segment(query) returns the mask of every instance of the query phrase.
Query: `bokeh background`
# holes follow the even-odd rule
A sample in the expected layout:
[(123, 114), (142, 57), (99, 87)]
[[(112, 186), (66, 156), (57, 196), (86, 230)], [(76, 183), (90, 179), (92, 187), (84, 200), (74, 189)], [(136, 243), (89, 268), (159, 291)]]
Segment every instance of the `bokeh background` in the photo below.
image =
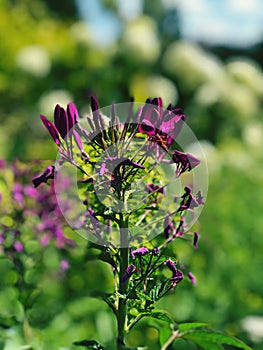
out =
[[(190, 126), (202, 144), (207, 158), (210, 177), (208, 198), (199, 223), (201, 238), (198, 252), (185, 245), (174, 245), (174, 253), (191, 268), (198, 282), (195, 288), (186, 283), (179, 286), (176, 293), (168, 296), (160, 303), (160, 307), (170, 310), (178, 321), (207, 321), (215, 328), (237, 336), (246, 341), (256, 350), (263, 350), (263, 285), (262, 281), (263, 251), (263, 114), (262, 110), (263, 94), (263, 4), (261, 0), (153, 0), (65, 0), (61, 2), (53, 0), (0, 0), (0, 158), (5, 160), (0, 162), (0, 205), (1, 209), (0, 228), (0, 350), (25, 349), (73, 349), (71, 342), (87, 338), (97, 339), (109, 347), (114, 340), (116, 325), (106, 306), (92, 297), (92, 289), (111, 291), (112, 285), (110, 272), (105, 264), (93, 261), (95, 255), (87, 256), (84, 240), (74, 235), (60, 217), (53, 218), (55, 228), (41, 225), (46, 214), (39, 205), (40, 201), (54, 205), (50, 193), (44, 199), (30, 189), (31, 178), (47, 161), (56, 158), (56, 149), (40, 122), (39, 113), (53, 119), (54, 104), (59, 103), (65, 107), (68, 101), (74, 101), (83, 115), (89, 110), (88, 93), (95, 93), (103, 107), (112, 103), (128, 102), (133, 95), (137, 102), (144, 102), (147, 97), (161, 96), (167, 105), (171, 102), (183, 108)], [(146, 344), (153, 349), (159, 349), (157, 331), (154, 322), (145, 322), (134, 330), (129, 339), (131, 347)], [(181, 349), (192, 349), (190, 345), (181, 344)], [(57, 234), (58, 225), (63, 233)]]

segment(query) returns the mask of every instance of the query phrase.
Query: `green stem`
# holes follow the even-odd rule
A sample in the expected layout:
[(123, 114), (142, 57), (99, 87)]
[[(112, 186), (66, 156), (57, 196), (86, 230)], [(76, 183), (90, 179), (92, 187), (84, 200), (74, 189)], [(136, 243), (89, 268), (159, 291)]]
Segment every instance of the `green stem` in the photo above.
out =
[(122, 282), (122, 279), (127, 269), (129, 261), (128, 235), (128, 215), (125, 219), (122, 213), (119, 225), (120, 229), (120, 257), (119, 280), (119, 292), (121, 295), (118, 300), (117, 321), (118, 326), (117, 349), (120, 350), (124, 350), (125, 348), (124, 341), (125, 331), (127, 323), (127, 311), (126, 296), (128, 288), (128, 280)]
[(172, 335), (171, 336), (167, 341), (162, 347), (161, 350), (165, 350), (168, 349), (168, 348), (176, 339), (181, 337), (181, 334), (177, 331), (173, 331)]

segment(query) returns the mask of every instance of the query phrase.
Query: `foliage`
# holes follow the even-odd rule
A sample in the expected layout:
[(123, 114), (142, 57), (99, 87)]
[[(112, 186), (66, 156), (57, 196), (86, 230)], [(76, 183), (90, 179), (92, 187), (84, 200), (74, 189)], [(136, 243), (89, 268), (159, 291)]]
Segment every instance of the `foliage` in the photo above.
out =
[[(56, 8), (55, 2), (34, 0), (18, 1), (2, 0), (0, 4), (0, 100), (0, 156), (11, 161), (17, 157), (28, 162), (19, 165), (33, 173), (15, 180), (11, 164), (1, 169), (1, 224), (9, 227), (5, 247), (1, 247), (1, 291), (0, 302), (3, 313), (1, 317), (0, 346), (12, 349), (31, 343), (34, 349), (65, 348), (73, 339), (96, 339), (109, 347), (114, 338), (115, 324), (103, 302), (96, 302), (91, 293), (92, 287), (110, 294), (113, 287), (108, 277), (109, 269), (104, 261), (96, 262), (97, 250), (93, 249), (88, 256), (82, 239), (62, 223), (66, 237), (75, 242), (75, 247), (58, 248), (51, 231), (49, 245), (43, 248), (40, 241), (42, 234), (34, 229), (40, 222), (36, 216), (22, 210), (12, 197), (11, 192), (15, 182), (22, 182), (24, 187), (31, 184), (29, 180), (48, 164), (28, 164), (31, 159), (54, 159), (56, 151), (41, 128), (38, 116), (40, 111), (50, 117), (57, 102), (63, 105), (74, 98), (85, 114), (90, 109), (85, 96), (92, 90), (99, 96), (102, 105), (127, 101), (132, 94), (140, 102), (150, 95), (158, 95), (183, 107), (191, 127), (203, 142), (210, 170), (209, 196), (198, 227), (202, 239), (197, 253), (181, 242), (167, 246), (167, 254), (185, 262), (194, 273), (198, 282), (195, 287), (187, 283), (180, 285), (180, 295), (170, 294), (156, 303), (159, 309), (170, 311), (181, 322), (207, 320), (216, 328), (246, 340), (255, 349), (262, 349), (262, 337), (252, 345), (253, 333), (244, 333), (239, 321), (248, 315), (262, 315), (262, 285), (259, 277), (262, 264), (261, 204), (262, 162), (262, 127), (261, 120), (263, 76), (260, 63), (253, 60), (250, 55), (260, 51), (260, 46), (242, 51), (228, 48), (212, 48), (216, 54), (211, 55), (210, 49), (180, 39), (180, 22), (175, 23), (174, 33), (164, 31), (167, 17), (177, 18), (170, 11), (145, 1), (144, 15), (131, 21), (121, 18), (122, 33), (117, 42), (103, 49), (93, 40), (90, 30), (73, 9), (71, 1), (70, 7)], [(154, 322), (145, 317), (131, 330), (130, 347), (135, 347), (144, 342), (154, 349), (158, 334)], [(26, 310), (22, 312), (25, 290), (34, 294), (28, 300)], [(34, 198), (25, 198), (26, 206), (41, 208)], [(129, 35), (137, 28), (140, 32), (136, 46)], [(22, 254), (13, 247), (16, 239), (24, 245)], [(59, 264), (64, 260), (70, 261), (69, 268), (63, 272)], [(191, 345), (177, 341), (181, 349), (190, 349)], [(21, 265), (27, 275), (25, 283), (20, 275)], [(111, 9), (117, 8), (115, 1), (106, 1)], [(27, 64), (28, 57), (38, 57), (39, 65), (34, 60)], [(104, 334), (98, 330), (98, 323), (103, 324)], [(19, 227), (20, 235), (13, 236), (13, 232)], [(18, 280), (26, 289), (18, 288)], [(41, 193), (47, 191), (41, 184)], [(146, 39), (142, 34), (150, 33)]]

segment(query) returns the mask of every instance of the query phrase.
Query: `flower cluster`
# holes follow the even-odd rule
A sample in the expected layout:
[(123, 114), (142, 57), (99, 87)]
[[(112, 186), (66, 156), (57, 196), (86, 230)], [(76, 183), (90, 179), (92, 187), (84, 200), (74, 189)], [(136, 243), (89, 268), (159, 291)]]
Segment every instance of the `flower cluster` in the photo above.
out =
[[(184, 275), (176, 260), (166, 255), (166, 246), (177, 239), (185, 238), (187, 233), (186, 216), (187, 212), (192, 212), (204, 202), (201, 192), (193, 193), (192, 187), (185, 185), (183, 194), (179, 196), (173, 195), (174, 200), (169, 204), (162, 204), (165, 197), (167, 184), (165, 178), (158, 174), (155, 166), (163, 164), (171, 167), (175, 179), (197, 167), (200, 162), (195, 156), (178, 150), (176, 141), (185, 120), (185, 116), (180, 109), (175, 108), (170, 105), (164, 111), (161, 98), (148, 99), (146, 104), (135, 111), (133, 101), (129, 102), (124, 120), (120, 121), (113, 104), (109, 116), (103, 116), (95, 97), (91, 96), (91, 115), (87, 116), (86, 121), (89, 128), (84, 128), (79, 120), (75, 104), (69, 103), (66, 110), (57, 105), (54, 114), (54, 124), (41, 115), (41, 120), (56, 144), (61, 158), (59, 164), (70, 163), (78, 169), (78, 183), (81, 187), (83, 212), (78, 221), (78, 227), (92, 236), (91, 247), (102, 251), (98, 258), (110, 264), (115, 275), (115, 291), (111, 297), (105, 300), (118, 319), (118, 344), (124, 345), (123, 330), (126, 322), (130, 328), (137, 322), (130, 310), (136, 310), (146, 315), (153, 308), (153, 304), (177, 286), (183, 280)], [(32, 180), (35, 187), (56, 177), (56, 172), (60, 170), (50, 166), (41, 174)], [(194, 248), (198, 247), (198, 231), (192, 232)], [(188, 272), (187, 276), (194, 285), (195, 279), (192, 273)], [(172, 276), (167, 278), (167, 269), (172, 272)], [(153, 240), (147, 238), (154, 232)]]
[[(33, 239), (39, 240), (41, 246), (47, 246), (53, 239), (58, 248), (64, 248), (68, 246), (74, 246), (74, 242), (63, 234), (65, 222), (56, 200), (53, 179), (50, 186), (44, 187), (41, 191), (37, 191), (29, 182), (32, 174), (22, 163), (16, 161), (11, 164), (11, 178), (10, 175), (10, 167), (2, 161), (2, 176), (3, 182), (8, 184), (3, 192), (2, 197), (3, 210), (2, 214), (5, 219), (1, 221), (0, 231), (0, 237), (1, 249), (8, 253), (17, 252), (24, 253), (27, 234), (24, 233), (30, 229), (34, 234)], [(54, 166), (49, 166), (42, 175), (36, 177), (33, 181), (35, 187), (40, 185), (41, 182), (46, 182), (54, 177)], [(11, 203), (11, 206), (7, 206), (6, 203)]]

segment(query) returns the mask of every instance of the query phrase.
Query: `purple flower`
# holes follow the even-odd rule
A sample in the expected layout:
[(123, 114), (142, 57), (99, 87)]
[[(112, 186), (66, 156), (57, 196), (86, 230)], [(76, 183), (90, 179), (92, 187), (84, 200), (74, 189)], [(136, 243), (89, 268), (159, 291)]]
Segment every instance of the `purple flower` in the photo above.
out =
[(193, 156), (194, 155), (184, 153), (177, 150), (174, 150), (173, 152), (171, 164), (173, 162), (175, 163), (177, 167), (176, 174), (177, 177), (181, 175), (183, 173), (187, 171), (191, 171), (194, 168), (199, 165), (200, 161), (200, 160)]
[(37, 198), (38, 196), (38, 191), (33, 187), (31, 186), (33, 185), (29, 185), (24, 187), (24, 192), (27, 197), (33, 198)]
[(91, 103), (91, 107), (93, 114), (93, 120), (95, 128), (95, 134), (103, 132), (103, 131), (105, 128), (105, 124), (102, 116), (100, 112), (99, 111), (99, 105), (97, 100), (95, 96), (91, 94), (90, 97)]
[(50, 235), (46, 234), (45, 234), (41, 237), (40, 242), (40, 244), (43, 246), (47, 246), (49, 244), (50, 240)]
[(196, 280), (192, 272), (189, 272), (187, 276), (188, 276), (189, 279), (192, 283), (194, 286), (196, 284)]
[(178, 270), (177, 269), (175, 273), (174, 273), (172, 278), (170, 278), (170, 279), (172, 283), (172, 287), (174, 287), (180, 282), (183, 280), (184, 276), (182, 272), (183, 271)]
[(62, 261), (61, 259), (60, 266), (61, 270), (65, 271), (68, 270), (69, 266), (69, 262), (67, 260), (63, 259)]
[(148, 99), (140, 114), (137, 119), (138, 124), (138, 131), (144, 134), (147, 134), (151, 141), (155, 142), (166, 151), (171, 145), (179, 134), (185, 119), (185, 116), (180, 109), (176, 109), (169, 105), (166, 111), (162, 107), (162, 98), (155, 98), (153, 99)]
[(153, 248), (152, 253), (154, 256), (158, 255), (159, 253), (159, 249), (160, 248), (157, 247)]
[(147, 189), (149, 193), (155, 192), (162, 193), (163, 195), (164, 191), (164, 188), (160, 186), (154, 184), (150, 184), (146, 186)]
[(41, 183), (45, 183), (50, 179), (54, 179), (55, 169), (56, 168), (52, 165), (50, 166), (48, 166), (44, 172), (40, 175), (34, 178), (33, 178), (32, 182), (33, 182), (35, 188), (39, 186)]
[(198, 249), (198, 243), (199, 235), (197, 231), (194, 232), (193, 245), (195, 249)]
[(200, 191), (199, 190), (197, 194), (195, 197), (192, 193), (192, 191), (191, 187), (187, 186), (186, 185), (184, 189), (185, 193), (181, 196), (182, 200), (182, 201), (178, 210), (178, 212), (181, 211), (189, 209), (193, 209), (204, 203), (203, 198)]
[(0, 244), (3, 244), (5, 240), (5, 238), (4, 234), (1, 233), (0, 236)]
[(0, 169), (4, 169), (6, 165), (5, 162), (5, 160), (1, 159), (0, 160)]
[(22, 243), (19, 241), (15, 241), (13, 245), (13, 248), (18, 252), (22, 252), (24, 251), (24, 247)]
[(164, 222), (164, 232), (165, 238), (169, 238), (168, 237), (173, 235), (175, 232), (175, 228), (174, 224), (171, 220), (171, 217), (170, 216), (166, 216)]
[(54, 111), (54, 120), (55, 126), (59, 132), (62, 138), (65, 139), (65, 138), (72, 128), (78, 121), (79, 118), (77, 109), (74, 103), (69, 103), (67, 106), (67, 110), (65, 111), (61, 106), (57, 104)]
[(163, 263), (174, 273), (172, 274), (176, 273), (177, 270), (176, 263), (170, 259), (167, 260)]
[(137, 270), (135, 266), (132, 264), (127, 267), (129, 268), (127, 268), (125, 273), (121, 280), (122, 284), (123, 283), (128, 279), (130, 278), (133, 273)]
[(204, 201), (200, 190), (199, 190), (196, 195), (195, 197), (197, 202), (198, 202), (199, 205), (203, 204), (204, 206)]
[(149, 253), (148, 249), (144, 247), (140, 247), (142, 248), (139, 248), (135, 250), (130, 252), (131, 256), (133, 260), (138, 256), (143, 256)]
[[(57, 104), (54, 111), (54, 124), (48, 120), (44, 115), (40, 115), (41, 120), (49, 133), (57, 145), (60, 153), (64, 159), (72, 159), (72, 141), (73, 136), (79, 149), (83, 152), (82, 142), (80, 137), (77, 131), (73, 128), (78, 122), (79, 117), (77, 109), (74, 103), (69, 103), (66, 110)], [(65, 144), (62, 144), (62, 139), (65, 139)]]
[(44, 115), (40, 115), (42, 122), (53, 139), (58, 146), (62, 145), (61, 144), (59, 133), (55, 125), (47, 119)]
[(171, 286), (172, 288), (176, 286), (184, 277), (184, 276), (181, 270), (177, 269), (176, 264), (175, 262), (170, 259), (169, 259), (164, 262), (164, 263), (172, 272), (172, 277), (170, 279), (171, 283), (172, 281)]
[(14, 197), (15, 201), (21, 205), (25, 204), (24, 203), (23, 192), (23, 186), (19, 183), (15, 183), (13, 189), (12, 193), (13, 195), (13, 199)]

